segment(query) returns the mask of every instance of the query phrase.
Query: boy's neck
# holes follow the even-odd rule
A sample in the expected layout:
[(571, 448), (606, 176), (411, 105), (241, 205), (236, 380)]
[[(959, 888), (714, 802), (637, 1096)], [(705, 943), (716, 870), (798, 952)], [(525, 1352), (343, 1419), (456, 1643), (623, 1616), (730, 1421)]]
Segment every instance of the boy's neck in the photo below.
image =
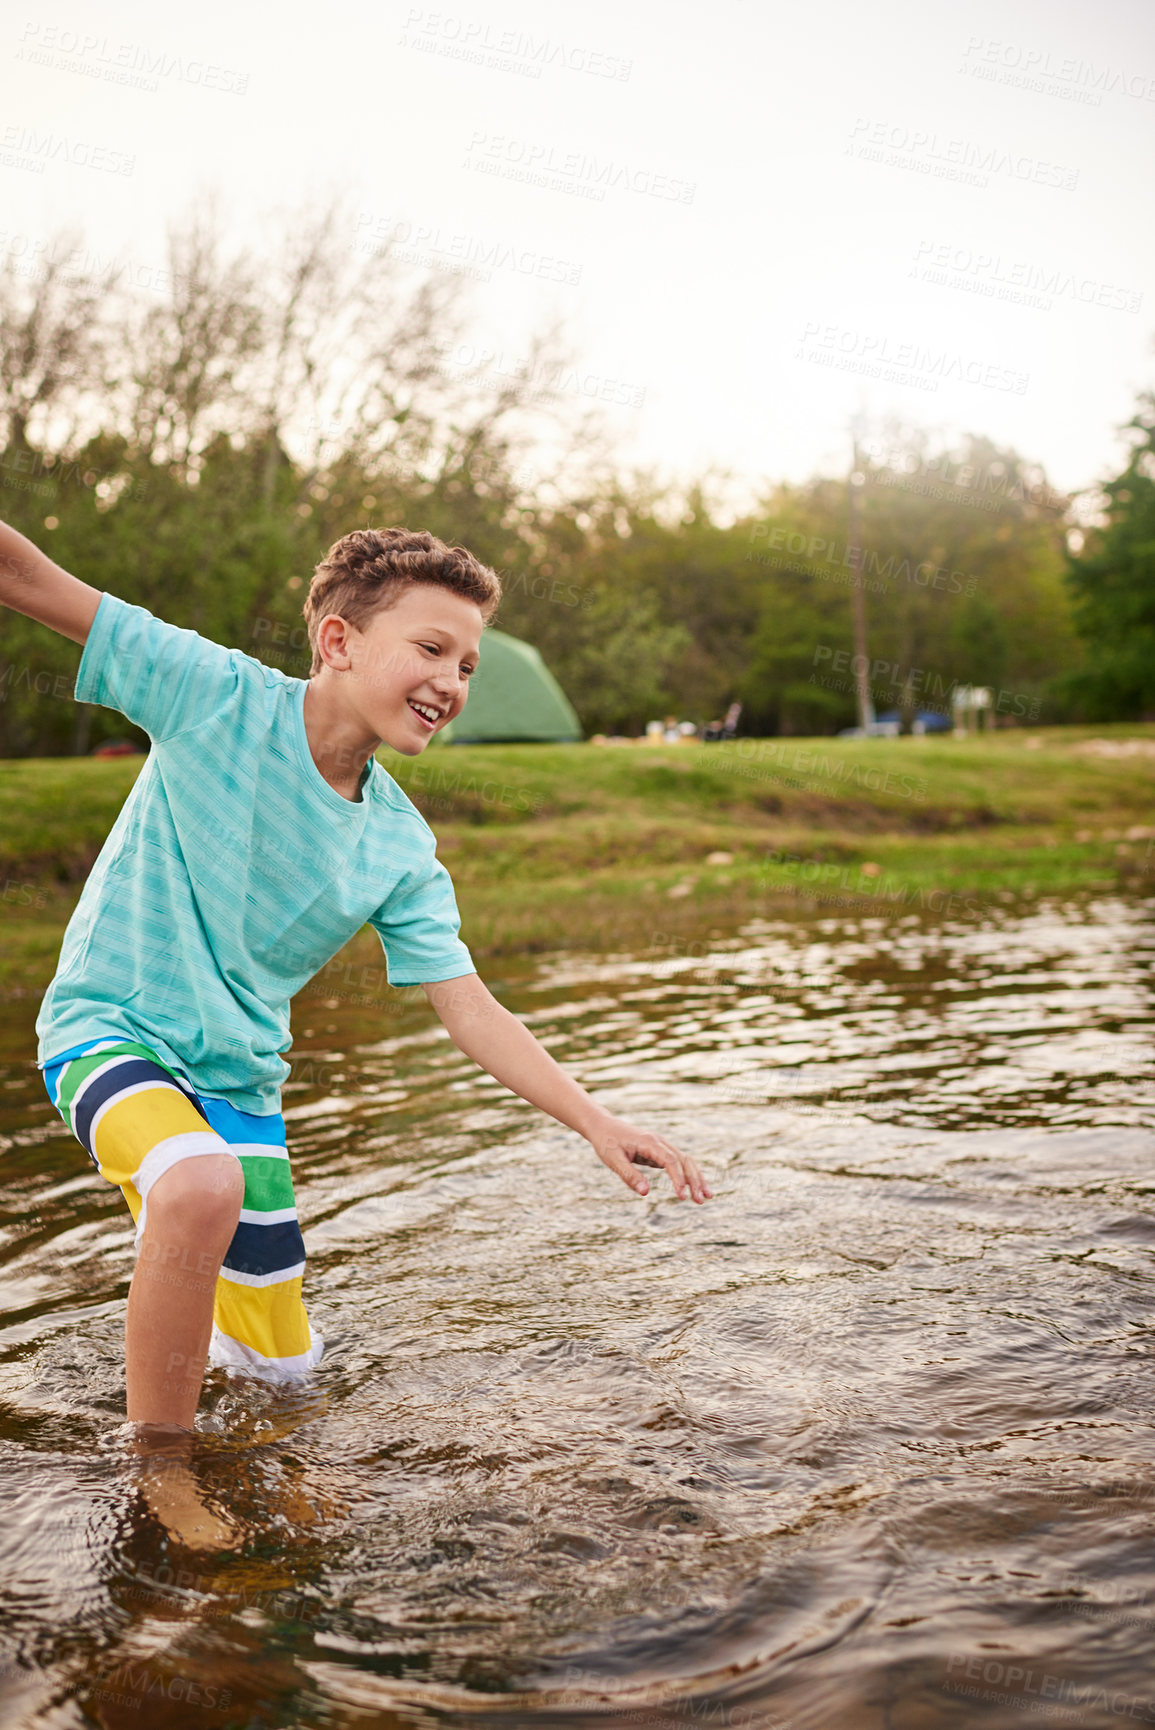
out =
[(314, 764), (324, 780), (342, 797), (352, 802), (361, 802), (360, 790), (366, 764), (381, 741), (366, 737), (363, 724), (355, 717), (351, 717), (335, 705), (330, 684), (321, 673), (309, 680), (304, 694), (303, 715), (307, 741)]

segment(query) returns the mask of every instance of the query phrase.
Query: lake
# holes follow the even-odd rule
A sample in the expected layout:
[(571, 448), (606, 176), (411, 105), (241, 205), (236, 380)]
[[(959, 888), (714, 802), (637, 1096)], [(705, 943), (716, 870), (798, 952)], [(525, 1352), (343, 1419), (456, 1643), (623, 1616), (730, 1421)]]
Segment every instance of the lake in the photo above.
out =
[(664, 1132), (701, 1163), (716, 1199), (677, 1203), (659, 1172), (646, 1199), (632, 1196), (579, 1139), (510, 1096), (458, 1053), (426, 1012), (383, 991), (321, 985), (299, 998), (286, 1115), (309, 1262), (305, 1296), (327, 1352), (309, 1387), (290, 1392), (209, 1375), (195, 1447), (201, 1481), (246, 1530), (241, 1550), (212, 1558), (177, 1549), (146, 1514), (124, 1456), (122, 1316), (133, 1263), (129, 1214), (52, 1112), (32, 1062), (35, 1001), (5, 1005), (14, 1060), (0, 1067), (3, 1299), (0, 1333), (0, 1721), (39, 1726), (733, 1726), (801, 1730), (1155, 1722), (1155, 1095), (1151, 1043), (1155, 902), (1107, 897), (1075, 904), (1006, 904), (954, 922), (814, 905), (630, 955), (558, 953), (489, 973), (491, 986), (614, 1110)]

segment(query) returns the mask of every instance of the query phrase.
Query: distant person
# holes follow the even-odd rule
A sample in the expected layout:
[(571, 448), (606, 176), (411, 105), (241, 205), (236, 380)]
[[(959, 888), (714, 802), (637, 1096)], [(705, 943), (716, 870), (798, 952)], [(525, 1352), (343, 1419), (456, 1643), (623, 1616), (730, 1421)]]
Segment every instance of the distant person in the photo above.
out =
[(232, 1533), (206, 1509), (181, 1461), (209, 1362), (275, 1376), (301, 1376), (321, 1357), (301, 1297), (305, 1261), (280, 1106), (293, 997), (368, 921), (381, 937), (391, 985), (420, 985), (458, 1047), (507, 1087), (586, 1138), (602, 1162), (641, 1195), (649, 1185), (636, 1166), (666, 1168), (677, 1192), (701, 1203), (711, 1194), (696, 1164), (660, 1136), (620, 1120), (582, 1089), (481, 982), (462, 940), (453, 888), (428, 825), (373, 755), (382, 742), (413, 758), (461, 711), (501, 589), (496, 575), (465, 550), (404, 528), (356, 531), (337, 541), (317, 567), (303, 608), (313, 655), (309, 680), (297, 679), (81, 582), (0, 523), (0, 601), (83, 645), (75, 697), (115, 708), (150, 735), (153, 747), (95, 863), (64, 936), (59, 964), (37, 1016), (38, 1060), (52, 1104), (107, 1180), (121, 1187), (136, 1225), (136, 1263), (126, 1317), (127, 1412), (141, 1453), (175, 1438), (174, 1469), (145, 1482), (163, 1519), (189, 1541), (224, 1544)]
[(704, 730), (702, 737), (705, 742), (716, 742), (729, 739), (735, 736), (743, 704), (736, 701), (730, 705), (724, 720), (709, 723)]

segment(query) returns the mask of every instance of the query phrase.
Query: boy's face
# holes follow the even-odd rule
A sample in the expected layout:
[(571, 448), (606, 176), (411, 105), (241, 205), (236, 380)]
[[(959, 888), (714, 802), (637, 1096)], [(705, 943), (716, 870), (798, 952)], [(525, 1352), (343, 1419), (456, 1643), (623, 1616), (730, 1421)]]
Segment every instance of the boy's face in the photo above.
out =
[(430, 739), (461, 711), (467, 698), (469, 675), (478, 667), (483, 618), (478, 605), (438, 585), (417, 582), (403, 589), (394, 604), (373, 614), (362, 632), (349, 627), (350, 665), (347, 676), (354, 683), (360, 711), (377, 736), (401, 754), (419, 755)]

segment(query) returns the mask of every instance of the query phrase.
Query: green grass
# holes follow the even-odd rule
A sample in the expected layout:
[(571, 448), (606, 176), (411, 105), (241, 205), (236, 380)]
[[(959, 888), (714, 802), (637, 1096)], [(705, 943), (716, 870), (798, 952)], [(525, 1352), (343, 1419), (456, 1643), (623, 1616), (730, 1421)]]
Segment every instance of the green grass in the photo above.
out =
[[(737, 746), (443, 747), (413, 761), (383, 751), (382, 760), (432, 823), (457, 888), (465, 936), (478, 959), (573, 946), (642, 948), (685, 933), (803, 904), (856, 911), (959, 913), (990, 899), (1118, 888), (1148, 893), (1155, 882), (1155, 726), (1011, 730), (974, 739), (741, 741)], [(83, 880), (145, 759), (24, 759), (0, 764), (0, 987), (8, 996), (42, 992), (54, 969), (62, 931)], [(1139, 746), (1131, 755), (1096, 756), (1084, 747), (1102, 741)], [(379, 961), (376, 936), (363, 931), (349, 953)]]

